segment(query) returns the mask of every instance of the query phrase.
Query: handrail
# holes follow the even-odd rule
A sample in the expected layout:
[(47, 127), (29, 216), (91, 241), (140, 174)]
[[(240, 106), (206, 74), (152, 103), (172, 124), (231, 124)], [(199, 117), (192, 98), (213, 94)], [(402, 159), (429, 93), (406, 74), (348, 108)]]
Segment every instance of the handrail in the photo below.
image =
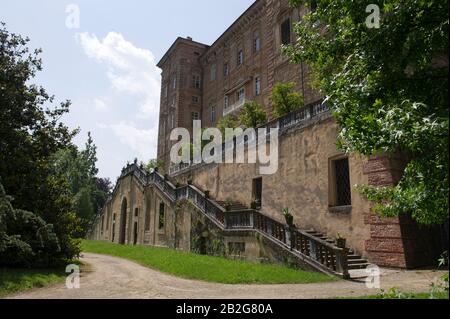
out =
[(278, 242), (293, 253), (301, 254), (302, 258), (307, 258), (317, 269), (348, 277), (348, 265), (347, 256), (348, 250), (344, 248), (340, 248), (322, 239), (294, 227), (289, 227), (256, 210), (247, 209), (234, 212), (229, 212), (215, 201), (207, 197), (206, 194), (194, 185), (185, 185), (178, 188), (174, 185), (158, 172), (154, 171), (149, 174), (135, 164), (131, 164), (124, 168), (120, 179), (130, 175), (136, 176), (141, 183), (145, 186), (152, 184), (156, 185), (160, 190), (171, 198), (174, 202), (186, 199), (192, 201), (195, 206), (203, 213), (210, 218), (220, 227), (224, 230), (258, 231), (269, 238)]

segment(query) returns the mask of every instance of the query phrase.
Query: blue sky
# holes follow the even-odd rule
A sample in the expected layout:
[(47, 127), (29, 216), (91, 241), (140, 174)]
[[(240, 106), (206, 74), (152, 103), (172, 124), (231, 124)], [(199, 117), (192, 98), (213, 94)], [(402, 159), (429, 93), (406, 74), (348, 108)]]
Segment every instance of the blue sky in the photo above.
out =
[[(43, 86), (60, 101), (70, 99), (73, 103), (70, 114), (64, 117), (63, 121), (72, 128), (80, 127), (81, 131), (75, 142), (82, 147), (90, 130), (98, 148), (98, 159), (99, 175), (115, 179), (126, 162), (136, 157), (145, 161), (156, 156), (156, 149), (160, 86), (160, 71), (155, 65), (178, 36), (191, 36), (196, 41), (210, 44), (219, 37), (230, 24), (252, 4), (254, 0), (192, 0), (147, 1), (139, 0), (88, 0), (78, 1), (32, 0), (2, 1), (0, 13), (0, 20), (6, 23), (9, 31), (30, 37), (32, 48), (42, 48), (43, 70), (34, 81)], [(73, 27), (74, 8), (66, 12), (69, 5), (75, 5), (79, 10), (79, 27)]]

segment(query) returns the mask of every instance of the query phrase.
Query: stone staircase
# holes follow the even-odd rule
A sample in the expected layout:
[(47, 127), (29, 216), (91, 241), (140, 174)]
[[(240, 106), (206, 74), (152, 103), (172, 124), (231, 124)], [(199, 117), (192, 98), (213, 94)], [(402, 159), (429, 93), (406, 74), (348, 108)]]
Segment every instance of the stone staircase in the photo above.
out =
[(351, 249), (338, 247), (335, 240), (328, 238), (322, 233), (312, 230), (302, 230), (296, 227), (290, 227), (271, 218), (256, 210), (250, 209), (241, 203), (230, 201), (215, 201), (197, 187), (192, 185), (177, 187), (156, 171), (148, 174), (135, 164), (131, 164), (123, 170), (120, 179), (133, 174), (144, 187), (151, 184), (157, 187), (169, 198), (174, 202), (185, 200), (189, 201), (217, 227), (225, 233), (229, 234), (254, 232), (262, 236), (271, 246), (292, 257), (297, 258), (298, 263), (323, 273), (339, 276), (349, 280), (352, 276), (352, 271), (365, 268), (370, 264)]
[[(348, 269), (349, 271), (354, 270), (366, 269), (370, 264), (366, 259), (364, 259), (353, 250), (349, 248), (347, 256)], [(307, 232), (313, 236), (332, 244), (336, 245), (336, 240), (331, 238), (327, 237), (323, 234), (314, 230), (308, 230)]]

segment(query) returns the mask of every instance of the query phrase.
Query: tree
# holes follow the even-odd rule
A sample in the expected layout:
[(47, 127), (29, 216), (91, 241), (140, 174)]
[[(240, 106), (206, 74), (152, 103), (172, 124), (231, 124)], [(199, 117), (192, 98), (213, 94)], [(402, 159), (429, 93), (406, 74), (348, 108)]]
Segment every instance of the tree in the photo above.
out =
[(266, 123), (267, 121), (267, 115), (266, 113), (260, 104), (254, 101), (249, 101), (244, 103), (242, 111), (239, 117), (239, 120), (241, 124), (248, 128), (255, 128)]
[(40, 217), (30, 212), (14, 209), (11, 203), (12, 197), (6, 195), (2, 184), (0, 184), (0, 266), (28, 267), (35, 266), (39, 266), (44, 267), (55, 264), (55, 252), (60, 252), (60, 245), (56, 234), (54, 233), (52, 225), (48, 224)]
[(238, 127), (239, 127), (240, 124), (238, 119), (234, 116), (232, 115), (228, 115), (220, 119), (217, 125), (217, 128), (220, 130), (223, 137), (225, 140), (226, 133), (225, 135), (226, 131), (227, 128), (234, 129)]
[(70, 147), (72, 139), (78, 131), (72, 131), (60, 122), (60, 118), (69, 111), (70, 101), (54, 105), (54, 98), (47, 93), (44, 88), (31, 84), (32, 80), (38, 71), (42, 70), (42, 64), (39, 55), (41, 51), (37, 50), (31, 53), (27, 46), (29, 40), (7, 31), (4, 24), (0, 22), (0, 174), (5, 191), (15, 197), (15, 206), (19, 209), (32, 212), (44, 220), (47, 224), (51, 224), (59, 242), (60, 249), (53, 251), (55, 259), (60, 258), (72, 258), (78, 251), (77, 243), (73, 238), (74, 232), (77, 228), (77, 220), (71, 210), (71, 200), (69, 186), (63, 176), (51, 174), (53, 169), (51, 159), (54, 153), (60, 149)]
[(71, 147), (57, 151), (52, 158), (53, 175), (63, 176), (70, 188), (71, 194), (72, 209), (80, 221), (80, 228), (76, 235), (79, 237), (84, 237), (97, 214), (104, 205), (111, 191), (111, 183), (109, 179), (102, 179), (97, 177), (98, 171), (96, 164), (97, 160), (96, 151), (96, 147), (90, 133), (88, 133), (88, 139), (83, 150), (79, 151), (76, 147)]
[(151, 173), (154, 169), (163, 169), (164, 167), (164, 161), (163, 161), (159, 159), (151, 159), (144, 167), (144, 168), (147, 173)]
[[(368, 15), (365, 11), (367, 1), (341, 1), (319, 0), (315, 11), (305, 17), (295, 27), (297, 42), (284, 49), (294, 63), (305, 62), (312, 66), (315, 82), (325, 95), (340, 128), (339, 147), (348, 152), (357, 152), (368, 156), (384, 153), (401, 153), (409, 160), (399, 185), (385, 188), (360, 187), (363, 194), (376, 203), (375, 211), (387, 216), (396, 216), (400, 213), (410, 213), (414, 219), (423, 224), (439, 224), (448, 220), (448, 198), (449, 194), (448, 175), (448, 134), (449, 130), (448, 113), (448, 0), (418, 0), (404, 1), (394, 0), (376, 1), (382, 10), (380, 28), (369, 28), (366, 21)], [(292, 5), (311, 5), (309, 0), (290, 0)]]
[(284, 115), (292, 112), (299, 109), (304, 106), (304, 103), (302, 95), (294, 90), (296, 83), (276, 83), (273, 88), (270, 96), (270, 100), (272, 103), (273, 109), (273, 113), (275, 117), (280, 117)]

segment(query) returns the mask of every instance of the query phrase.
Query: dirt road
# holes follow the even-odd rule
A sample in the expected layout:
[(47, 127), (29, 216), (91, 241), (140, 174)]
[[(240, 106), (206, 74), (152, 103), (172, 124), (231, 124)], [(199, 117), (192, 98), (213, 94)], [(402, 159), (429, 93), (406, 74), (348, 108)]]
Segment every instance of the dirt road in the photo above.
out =
[[(179, 278), (150, 269), (130, 261), (114, 257), (85, 253), (82, 260), (87, 266), (80, 279), (81, 289), (67, 289), (64, 283), (25, 292), (9, 297), (22, 299), (27, 298), (75, 299), (136, 298), (142, 299), (153, 298), (201, 299), (205, 298), (220, 299), (276, 299), (329, 298), (339, 296), (357, 296), (378, 294), (379, 290), (373, 289), (367, 289), (365, 284), (361, 282), (340, 281), (336, 282), (312, 284), (278, 285), (230, 285), (210, 283)], [(429, 291), (430, 284), (445, 272), (425, 271), (414, 271), (384, 270), (381, 279), (381, 288), (387, 289), (396, 287), (406, 292), (424, 292)]]

